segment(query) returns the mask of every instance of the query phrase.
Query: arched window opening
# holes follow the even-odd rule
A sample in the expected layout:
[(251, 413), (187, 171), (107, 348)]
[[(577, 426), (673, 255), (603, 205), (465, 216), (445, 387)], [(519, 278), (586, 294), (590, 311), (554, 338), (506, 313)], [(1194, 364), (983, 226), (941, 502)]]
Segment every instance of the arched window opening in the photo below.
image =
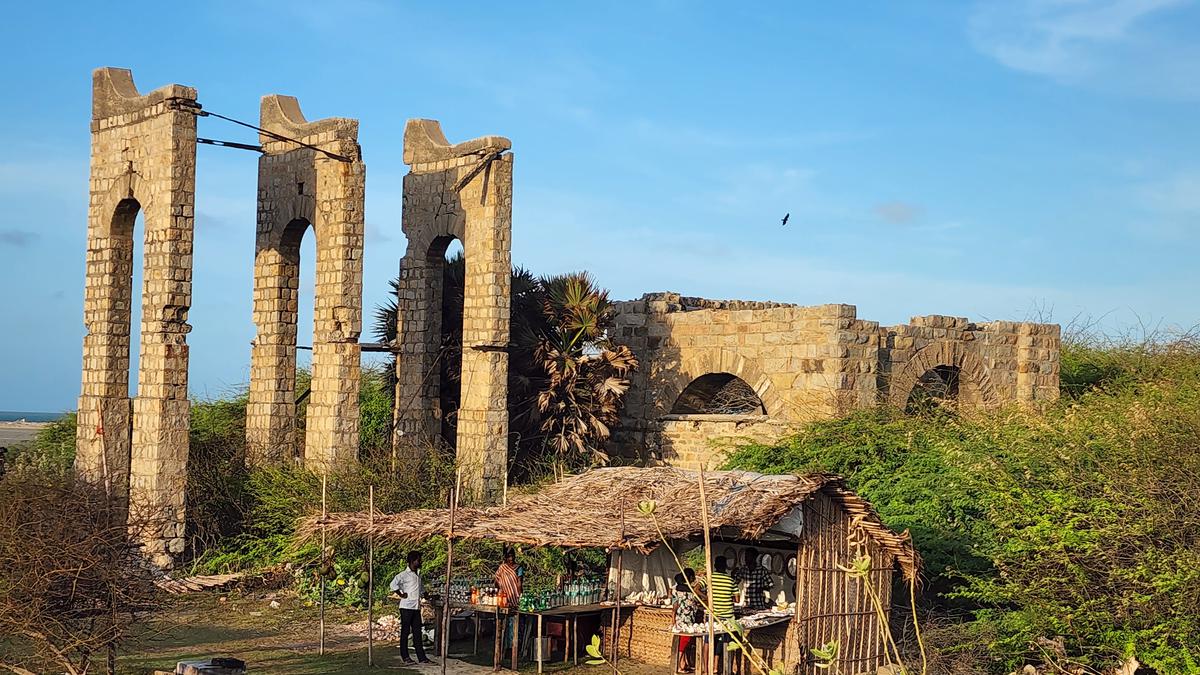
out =
[(144, 216), (139, 202), (131, 197), (118, 202), (113, 215), (111, 231), (118, 248), (116, 252), (119, 262), (127, 262), (129, 272), (121, 288), (117, 289), (118, 306), (127, 307), (129, 324), (127, 362), (128, 379), (127, 390), (129, 398), (136, 397), (138, 392), (142, 318), (144, 293), (145, 235)]
[(958, 366), (940, 365), (925, 372), (918, 380), (909, 396), (906, 411), (911, 412), (927, 411), (939, 407), (951, 407), (957, 403), (960, 394), (961, 372)]
[[(294, 256), (289, 255), (290, 263), (294, 265), (295, 293), (295, 319), (297, 344), (309, 347), (314, 346), (315, 324), (315, 270), (317, 257), (315, 233), (306, 221), (289, 225), (289, 232), (285, 237), (296, 239), (291, 245), (294, 251)], [(297, 369), (311, 375), (312, 355), (311, 349), (297, 350)]]
[(292, 388), (295, 398), (295, 431), (292, 458), (298, 460), (304, 456), (304, 448), (307, 431), (307, 410), (311, 397), (311, 371), (315, 333), (316, 236), (314, 229), (306, 219), (301, 218), (292, 221), (285, 227), (279, 245), (281, 267), (279, 274), (285, 310), (281, 328), (285, 332), (281, 344), (293, 346), (290, 368), (293, 377)]
[(727, 373), (712, 373), (696, 378), (686, 387), (676, 400), (670, 414), (761, 415), (766, 415), (766, 410), (759, 396), (748, 383), (734, 375)]
[(451, 236), (443, 236), (434, 239), (427, 254), (427, 262), (430, 266), (441, 270), (441, 292), (438, 301), (440, 308), (438, 350), (435, 355), (439, 375), (438, 390), (438, 412), (441, 422), (441, 438), (448, 448), (456, 447), (458, 413), (461, 402), (462, 376), (462, 350), (465, 280), (466, 275), (464, 249), (461, 241)]

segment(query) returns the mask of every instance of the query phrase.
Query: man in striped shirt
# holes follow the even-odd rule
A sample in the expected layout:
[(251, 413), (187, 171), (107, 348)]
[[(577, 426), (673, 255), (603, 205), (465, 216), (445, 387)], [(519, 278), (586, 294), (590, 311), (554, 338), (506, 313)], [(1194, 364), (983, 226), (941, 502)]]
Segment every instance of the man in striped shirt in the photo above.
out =
[(719, 556), (714, 559), (713, 572), (709, 583), (711, 590), (714, 617), (718, 619), (734, 619), (735, 594), (738, 584), (729, 574), (728, 561), (724, 556)]
[[(735, 595), (738, 585), (729, 573), (729, 561), (723, 556), (718, 556), (714, 560), (712, 573), (708, 583), (711, 590), (712, 606), (712, 614), (717, 632), (714, 638), (714, 654), (719, 657), (724, 650), (724, 645), (729, 641), (728, 632), (733, 629), (732, 625), (726, 625), (726, 621), (731, 624), (735, 618), (734, 610), (735, 600)], [(709, 672), (721, 672), (710, 668)], [(720, 664), (721, 660), (716, 661)]]

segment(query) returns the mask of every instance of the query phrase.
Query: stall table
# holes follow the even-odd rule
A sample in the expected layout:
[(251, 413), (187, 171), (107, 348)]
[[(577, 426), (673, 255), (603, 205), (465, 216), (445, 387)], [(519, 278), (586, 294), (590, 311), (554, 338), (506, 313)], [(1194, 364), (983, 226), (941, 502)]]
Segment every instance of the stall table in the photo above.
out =
[[(674, 661), (672, 665), (673, 672), (677, 675), (681, 672), (678, 667), (679, 637), (685, 637), (701, 638), (706, 644), (708, 636), (708, 630), (694, 631), (681, 631), (672, 629), (672, 652)], [(749, 635), (752, 631), (788, 622), (795, 618), (791, 615), (767, 617), (752, 628), (744, 628), (743, 634), (749, 641)], [(731, 659), (731, 650), (725, 649), (722, 654), (723, 673), (730, 673)], [(713, 626), (713, 637), (729, 633), (718, 623)], [(698, 640), (697, 655), (698, 673), (701, 657)]]
[[(545, 656), (542, 652), (542, 641), (544, 625), (544, 618), (559, 619), (563, 620), (566, 625), (566, 640), (563, 661), (574, 660), (574, 664), (578, 665), (578, 637), (577, 632), (578, 620), (580, 616), (591, 614), (601, 614), (616, 607), (610, 604), (593, 603), (582, 605), (568, 605), (540, 610), (522, 610), (517, 613), (536, 617), (536, 659), (539, 674), (543, 672)], [(517, 658), (514, 652), (514, 665)]]
[[(542, 652), (542, 639), (544, 632), (544, 618), (561, 619), (566, 625), (566, 640), (563, 663), (573, 659), (578, 665), (578, 637), (576, 633), (579, 616), (602, 613), (615, 607), (611, 604), (568, 605), (540, 610), (516, 610), (507, 607), (451, 602), (450, 610), (466, 610), (471, 612), (474, 625), (474, 640), (473, 653), (478, 653), (481, 615), (492, 615), (495, 627), (494, 667), (499, 667), (503, 651), (502, 636), (505, 630), (504, 620), (514, 615), (528, 615), (536, 618), (535, 650), (538, 673), (543, 672), (545, 656)], [(437, 616), (437, 624), (435, 628), (435, 648), (444, 659), (445, 654), (440, 654), (445, 609), (443, 603), (431, 601)], [(520, 639), (518, 622), (515, 627), (511, 651), (512, 669), (516, 669), (518, 660)]]

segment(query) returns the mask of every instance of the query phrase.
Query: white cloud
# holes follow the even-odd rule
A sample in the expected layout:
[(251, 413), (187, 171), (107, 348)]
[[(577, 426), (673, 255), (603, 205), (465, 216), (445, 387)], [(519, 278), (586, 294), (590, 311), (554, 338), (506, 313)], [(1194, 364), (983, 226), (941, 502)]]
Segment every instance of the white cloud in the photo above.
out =
[(968, 31), (975, 48), (1010, 68), (1049, 77), (1061, 82), (1123, 92), (1172, 97), (1200, 97), (1200, 49), (1194, 41), (1175, 37), (1166, 21), (1187, 10), (1194, 0), (981, 0), (971, 13)]
[(1151, 209), (1164, 214), (1188, 217), (1200, 217), (1200, 170), (1182, 171), (1154, 182), (1144, 184), (1139, 191), (1142, 202)]

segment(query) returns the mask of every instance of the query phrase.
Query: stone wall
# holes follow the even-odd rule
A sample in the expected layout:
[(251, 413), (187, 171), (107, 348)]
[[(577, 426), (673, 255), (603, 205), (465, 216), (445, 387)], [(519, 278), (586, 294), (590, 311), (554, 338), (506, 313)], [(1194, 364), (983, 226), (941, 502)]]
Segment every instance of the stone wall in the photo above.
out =
[(450, 145), (436, 120), (409, 120), (405, 133), (404, 160), (411, 168), (404, 180), (403, 230), (409, 242), (400, 268), (397, 377), (397, 420), (396, 451), (407, 464), (422, 462), (424, 453), (439, 442), (443, 416), (439, 396), (439, 360), (445, 356), (441, 336), (442, 275), (447, 247), (454, 238), (463, 242), (465, 263), (461, 395), (457, 419), (456, 449), (466, 497), (472, 502), (495, 503), (503, 489), (507, 468), (507, 350), (510, 312), (512, 169), (511, 143), (503, 137), (490, 136)]
[[(777, 303), (710, 300), (656, 292), (634, 301), (616, 302), (614, 337), (634, 350), (640, 361), (614, 441), (624, 455), (681, 465), (716, 464), (736, 439), (771, 440), (798, 424), (884, 403), (903, 408), (919, 379), (929, 370), (943, 365), (960, 373), (958, 405), (964, 408), (1054, 400), (1058, 391), (1059, 326), (1008, 322), (973, 323), (963, 318), (938, 316), (916, 317), (908, 324), (883, 329), (877, 322), (858, 319), (854, 305), (795, 306)], [(672, 409), (681, 392), (698, 377), (724, 372), (742, 379), (759, 395), (767, 419), (673, 415)]]
[(689, 469), (697, 469), (704, 465), (708, 468), (718, 468), (727, 456), (740, 445), (747, 442), (771, 442), (783, 435), (791, 427), (788, 423), (770, 419), (764, 415), (666, 415), (650, 428), (648, 447), (657, 448), (657, 460), (669, 465)]
[[(128, 69), (102, 68), (94, 72), (84, 321), (83, 372), (78, 411), (76, 472), (103, 485), (119, 499), (127, 497), (131, 515), (151, 560), (166, 567), (184, 548), (184, 487), (188, 449), (189, 402), (187, 397), (188, 351), (186, 340), (191, 295), (196, 133), (196, 90), (180, 85), (168, 85), (143, 96), (138, 92)], [(131, 323), (134, 222), (139, 211), (144, 214), (143, 275), (139, 345), (138, 396), (129, 398), (129, 367), (132, 356)]]
[[(334, 117), (308, 123), (294, 97), (273, 95), (262, 98), (260, 127), (278, 135), (304, 142), (305, 146), (260, 133), (264, 153), (259, 162), (258, 201), (253, 314), (256, 331), (251, 357), (251, 376), (247, 416), (247, 443), (250, 462), (263, 462), (294, 458), (296, 450), (296, 353), (299, 265), (315, 264), (313, 352), (310, 396), (307, 409), (303, 461), (313, 469), (356, 461), (359, 441), (358, 395), (361, 370), (359, 340), (362, 321), (362, 269), (364, 234), (365, 170), (358, 141), (358, 121)], [(300, 261), (300, 242), (310, 226), (316, 239), (316, 261)]]

